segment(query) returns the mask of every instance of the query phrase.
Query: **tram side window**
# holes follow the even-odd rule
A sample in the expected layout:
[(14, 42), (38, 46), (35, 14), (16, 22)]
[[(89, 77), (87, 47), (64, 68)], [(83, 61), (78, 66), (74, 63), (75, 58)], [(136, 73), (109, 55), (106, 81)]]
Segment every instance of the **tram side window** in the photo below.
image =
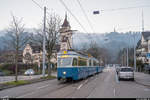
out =
[(76, 66), (77, 66), (77, 58), (73, 58), (73, 64), (71, 65)]
[(98, 64), (94, 61), (93, 60), (93, 65), (96, 66)]
[(99, 63), (96, 63), (97, 66), (99, 66)]
[(79, 61), (78, 65), (81, 66), (87, 66), (87, 61), (85, 60), (79, 60)]
[(89, 66), (92, 66), (91, 60), (89, 60)]

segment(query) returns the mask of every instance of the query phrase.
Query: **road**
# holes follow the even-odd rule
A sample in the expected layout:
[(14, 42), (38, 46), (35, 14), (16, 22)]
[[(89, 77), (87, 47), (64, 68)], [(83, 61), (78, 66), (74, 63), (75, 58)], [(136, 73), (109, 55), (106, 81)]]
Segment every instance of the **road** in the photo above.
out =
[(47, 81), (40, 82), (33, 84), (21, 86), (4, 90), (0, 91), (0, 97), (3, 98), (1, 97), (22, 98), (150, 98), (150, 87), (148, 87), (135, 83), (137, 82), (131, 81), (118, 81), (114, 68), (106, 68), (102, 73), (98, 74), (83, 80), (79, 81), (73, 83), (73, 82), (66, 83), (58, 82), (56, 79)]

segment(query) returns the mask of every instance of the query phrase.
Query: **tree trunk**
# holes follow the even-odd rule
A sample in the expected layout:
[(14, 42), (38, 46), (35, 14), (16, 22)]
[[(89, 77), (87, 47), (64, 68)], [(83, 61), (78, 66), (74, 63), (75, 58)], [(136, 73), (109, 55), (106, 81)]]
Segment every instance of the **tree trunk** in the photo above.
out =
[(49, 60), (48, 65), (48, 76), (51, 76), (51, 64)]
[(16, 62), (15, 73), (15, 80), (17, 83), (18, 79), (18, 49), (16, 52), (16, 60), (15, 64)]

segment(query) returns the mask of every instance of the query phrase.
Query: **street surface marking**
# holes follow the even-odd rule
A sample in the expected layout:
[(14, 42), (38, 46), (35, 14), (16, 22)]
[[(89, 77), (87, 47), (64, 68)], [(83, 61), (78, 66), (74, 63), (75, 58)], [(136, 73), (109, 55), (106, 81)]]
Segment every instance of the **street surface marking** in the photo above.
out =
[(38, 91), (34, 91), (29, 93), (28, 93), (24, 95), (19, 96), (16, 98), (22, 98), (29, 95), (36, 93)]
[(89, 81), (87, 80), (84, 82), (87, 83)]
[(144, 89), (144, 91), (148, 91), (146, 92), (150, 91), (150, 89), (146, 89), (148, 88)]
[(118, 77), (116, 73), (116, 83), (119, 83)]
[(82, 84), (76, 89), (78, 90), (84, 85)]
[(8, 98), (10, 96), (3, 96), (5, 97), (1, 97), (4, 98)]
[(50, 85), (46, 85), (44, 86), (38, 87), (38, 89), (44, 88)]
[(114, 89), (113, 93), (114, 91), (114, 97), (116, 93), (115, 87)]

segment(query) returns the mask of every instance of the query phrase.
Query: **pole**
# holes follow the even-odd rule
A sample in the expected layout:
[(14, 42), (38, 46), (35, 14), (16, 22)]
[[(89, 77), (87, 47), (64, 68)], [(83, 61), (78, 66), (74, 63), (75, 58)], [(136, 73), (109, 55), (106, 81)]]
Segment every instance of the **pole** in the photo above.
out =
[(45, 76), (45, 34), (46, 22), (46, 7), (44, 7), (44, 22), (43, 35), (43, 69), (42, 74), (44, 78)]
[(144, 20), (143, 9), (142, 10), (142, 30), (144, 33)]
[(127, 48), (127, 68), (128, 66), (128, 46)]
[(136, 52), (135, 39), (135, 34), (134, 36), (134, 69), (136, 72)]

